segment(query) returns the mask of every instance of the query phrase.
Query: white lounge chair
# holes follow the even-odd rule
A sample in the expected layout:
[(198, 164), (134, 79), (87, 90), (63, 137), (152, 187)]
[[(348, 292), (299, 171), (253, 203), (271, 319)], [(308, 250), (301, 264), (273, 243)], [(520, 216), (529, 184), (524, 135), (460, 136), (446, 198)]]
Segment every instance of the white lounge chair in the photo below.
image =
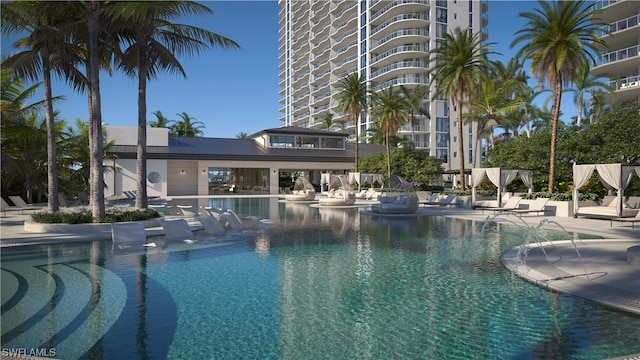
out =
[(425, 206), (429, 204), (436, 202), (439, 197), (439, 193), (431, 193), (431, 194), (427, 199), (419, 201), (419, 204), (421, 204)]
[(10, 206), (2, 197), (1, 200), (1, 204), (0, 209), (3, 213), (4, 215), (2, 216), (6, 216), (6, 212), (9, 211), (19, 211), (22, 213), (24, 213), (24, 209), (20, 208), (16, 206)]
[(196, 217), (200, 215), (197, 208), (192, 207), (194, 206), (188, 205), (177, 205), (181, 212), (184, 217)]
[(519, 204), (521, 200), (521, 197), (516, 196), (512, 196), (502, 207), (498, 208), (493, 208), (487, 207), (483, 208), (481, 207), (478, 209), (485, 210), (490, 210), (494, 211), (494, 215), (495, 214), (506, 212), (510, 212), (508, 211), (519, 209)]
[(165, 220), (159, 220), (159, 221), (165, 231), (165, 235), (168, 241), (182, 241), (186, 243), (192, 243), (196, 242), (195, 238), (188, 224), (185, 219)]
[(208, 216), (203, 216), (198, 218), (204, 228), (205, 232), (209, 235), (217, 235), (224, 234), (225, 230), (219, 220), (215, 217), (211, 215), (206, 215)]
[(457, 205), (457, 204), (453, 202), (456, 198), (456, 194), (448, 194), (446, 198), (442, 199), (437, 199), (436, 201), (430, 202), (426, 202), (425, 205), (434, 206), (446, 206)]
[(640, 221), (640, 210), (636, 215), (635, 217), (610, 218), (610, 226), (613, 226), (613, 221), (620, 222), (631, 223), (632, 225), (632, 229), (636, 228), (635, 227), (635, 223)]
[(160, 215), (167, 216), (173, 215), (171, 211), (172, 206), (168, 205), (160, 204), (149, 204), (148, 207), (154, 210), (160, 214)]
[(507, 210), (508, 213), (520, 214), (519, 216), (521, 216), (521, 214), (533, 213), (541, 213), (542, 211), (543, 215), (546, 211), (546, 206), (549, 201), (549, 198), (536, 198), (532, 204), (530, 205), (528, 209), (519, 209)]
[(111, 223), (112, 241), (112, 250), (139, 250), (145, 247), (157, 247), (154, 242), (147, 243), (147, 239), (143, 223), (139, 222), (129, 222), (125, 223)]

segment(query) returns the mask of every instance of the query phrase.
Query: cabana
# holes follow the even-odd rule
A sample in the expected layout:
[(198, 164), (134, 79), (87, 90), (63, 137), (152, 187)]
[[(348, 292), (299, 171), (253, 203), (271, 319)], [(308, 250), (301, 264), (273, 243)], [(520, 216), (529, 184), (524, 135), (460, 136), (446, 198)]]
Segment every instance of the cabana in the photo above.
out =
[(302, 176), (296, 179), (294, 186), (293, 193), (285, 196), (285, 201), (312, 201), (315, 199), (316, 193), (314, 186), (304, 177)]
[(418, 208), (418, 197), (412, 185), (403, 178), (393, 174), (386, 182), (384, 187), (385, 191), (383, 196), (380, 196), (380, 202), (371, 205), (371, 211), (375, 213), (402, 214), (408, 214), (415, 213)]
[[(518, 175), (523, 183), (529, 188), (528, 192), (533, 193), (533, 184), (532, 171), (525, 169), (489, 168), (473, 168), (471, 174), (472, 196), (472, 207), (491, 207), (500, 208), (502, 205), (502, 192), (506, 190), (506, 186), (512, 182)], [(488, 201), (478, 202), (476, 199), (476, 187), (482, 183), (485, 177), (486, 176), (497, 188), (497, 197), (496, 201)]]
[(350, 172), (348, 175), (348, 180), (349, 184), (353, 185), (355, 183), (359, 184), (357, 190), (360, 191), (361, 186), (367, 183), (369, 183), (373, 188), (376, 183), (380, 188), (384, 186), (383, 180), (383, 175), (381, 174), (366, 173), (354, 172)]
[(330, 189), (328, 193), (326, 198), (319, 198), (319, 206), (349, 206), (354, 204), (356, 199), (355, 192), (351, 188), (345, 175), (335, 175), (331, 177)]
[[(618, 163), (616, 164), (573, 164), (573, 181), (574, 185), (573, 194), (574, 217), (580, 216), (611, 217), (619, 218), (635, 216), (640, 209), (640, 201), (636, 201), (632, 204), (624, 201), (624, 191), (630, 183), (634, 172), (640, 177), (640, 165), (626, 165)], [(617, 191), (616, 198), (608, 205), (580, 207), (579, 200), (579, 189), (586, 184), (593, 174), (594, 169), (600, 178), (602, 183), (606, 186)]]

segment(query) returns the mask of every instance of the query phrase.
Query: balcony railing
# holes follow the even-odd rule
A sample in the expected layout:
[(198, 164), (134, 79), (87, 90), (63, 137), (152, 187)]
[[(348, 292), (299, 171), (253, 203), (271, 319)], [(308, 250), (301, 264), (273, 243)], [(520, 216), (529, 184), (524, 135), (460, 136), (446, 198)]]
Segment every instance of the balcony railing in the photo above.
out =
[(640, 76), (630, 76), (624, 78), (617, 81), (613, 80), (609, 82), (609, 86), (615, 90), (622, 90), (630, 88), (635, 88), (640, 87)]
[(372, 42), (371, 46), (374, 48), (388, 41), (401, 36), (408, 36), (413, 35), (424, 36), (429, 37), (429, 32), (427, 27), (423, 28), (419, 28), (409, 29), (400, 30), (390, 34), (383, 38)]
[(612, 33), (624, 30), (631, 27), (636, 26), (640, 23), (640, 14), (624, 19), (620, 20), (614, 23), (609, 24), (604, 26), (600, 29), (600, 36), (604, 36), (608, 32)]
[(604, 54), (602, 54), (599, 60), (597, 65), (599, 66), (607, 64), (613, 62), (627, 59), (628, 58), (637, 57), (640, 52), (640, 45), (636, 45), (631, 47), (611, 52)]
[(403, 62), (395, 63), (378, 70), (371, 73), (371, 78), (374, 78), (389, 71), (400, 68), (417, 67), (423, 68), (427, 69), (428, 65), (426, 61), (405, 61)]
[(388, 26), (398, 21), (412, 19), (429, 20), (429, 16), (427, 14), (415, 13), (411, 13), (409, 14), (404, 14), (398, 15), (388, 20), (376, 27), (371, 30), (371, 36)]
[(387, 51), (372, 58), (372, 64), (394, 54), (402, 52), (415, 51), (424, 52), (428, 52), (429, 50), (428, 46), (420, 45), (406, 45), (391, 49)]
[(410, 3), (415, 4), (421, 4), (428, 5), (430, 1), (426, 0), (398, 0), (392, 2), (380, 10), (371, 15), (371, 19), (372, 21), (393, 7), (397, 6), (398, 5)]

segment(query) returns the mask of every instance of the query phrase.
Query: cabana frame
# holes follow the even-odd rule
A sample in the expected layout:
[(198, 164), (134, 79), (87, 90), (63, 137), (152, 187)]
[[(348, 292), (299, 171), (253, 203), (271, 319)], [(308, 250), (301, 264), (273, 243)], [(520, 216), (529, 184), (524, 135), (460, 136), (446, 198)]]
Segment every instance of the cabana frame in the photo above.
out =
[(616, 202), (616, 217), (623, 217), (623, 209), (624, 191), (631, 181), (634, 171), (640, 178), (640, 165), (636, 165), (616, 163), (614, 164), (573, 164), (573, 180), (574, 186), (572, 194), (573, 202), (574, 217), (580, 216), (580, 208), (579, 203), (580, 195), (579, 190), (591, 177), (594, 171), (596, 171), (602, 182), (617, 191)]
[(473, 168), (471, 174), (472, 196), (472, 204), (475, 208), (476, 200), (476, 187), (482, 183), (486, 176), (497, 188), (497, 206), (498, 208), (502, 206), (502, 192), (506, 191), (506, 186), (510, 184), (518, 175), (528, 189), (529, 194), (533, 192), (533, 185), (532, 170), (526, 169), (512, 169), (495, 167), (497, 168)]

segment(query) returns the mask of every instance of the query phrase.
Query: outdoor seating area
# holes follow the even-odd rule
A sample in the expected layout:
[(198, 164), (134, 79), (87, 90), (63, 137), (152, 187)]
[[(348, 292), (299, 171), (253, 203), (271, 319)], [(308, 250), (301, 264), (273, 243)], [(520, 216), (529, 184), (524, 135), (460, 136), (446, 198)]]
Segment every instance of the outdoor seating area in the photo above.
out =
[[(640, 210), (640, 197), (633, 197), (625, 198), (624, 191), (631, 181), (634, 174), (640, 177), (640, 166), (634, 165), (617, 164), (573, 164), (573, 179), (574, 185), (573, 194), (574, 216), (594, 217), (599, 218), (631, 218), (637, 215)], [(580, 196), (579, 189), (585, 185), (591, 178), (595, 171), (600, 180), (606, 187), (610, 188), (610, 193), (615, 192), (618, 194), (614, 196), (606, 196), (603, 201), (599, 206), (580, 206)]]
[(351, 187), (347, 180), (344, 176), (332, 176), (330, 185), (329, 186), (329, 190), (326, 197), (319, 198), (319, 206), (350, 206), (355, 204), (356, 198), (356, 193)]
[(384, 190), (385, 190), (379, 198), (379, 202), (371, 205), (371, 211), (375, 213), (396, 214), (408, 214), (415, 213), (418, 208), (418, 197), (412, 185), (403, 178), (393, 174), (385, 183)]
[(301, 176), (296, 179), (292, 193), (285, 196), (285, 201), (312, 201), (315, 199), (316, 193), (314, 186), (309, 181), (306, 177)]
[[(533, 192), (533, 178), (531, 170), (523, 169), (491, 168), (473, 168), (471, 175), (472, 197), (472, 208), (494, 209), (498, 210), (505, 205), (507, 200), (503, 195), (506, 191), (506, 187), (510, 184), (519, 176), (522, 181), (528, 189), (529, 194)], [(495, 198), (489, 199), (479, 199), (477, 195), (477, 187), (483, 183), (487, 178), (497, 189), (497, 194)]]

